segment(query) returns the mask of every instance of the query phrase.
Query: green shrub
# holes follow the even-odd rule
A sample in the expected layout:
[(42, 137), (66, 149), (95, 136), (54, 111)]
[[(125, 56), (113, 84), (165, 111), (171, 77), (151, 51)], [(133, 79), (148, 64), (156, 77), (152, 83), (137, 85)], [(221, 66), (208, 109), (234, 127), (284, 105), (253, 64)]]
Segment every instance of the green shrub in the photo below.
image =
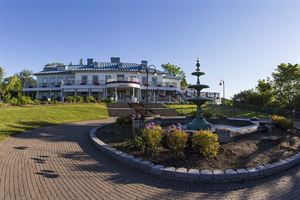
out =
[(146, 155), (151, 154), (152, 157), (157, 157), (159, 153), (159, 149), (162, 136), (163, 130), (159, 125), (155, 125), (154, 123), (150, 123), (146, 124), (145, 128), (142, 129), (142, 138), (145, 145), (145, 151)]
[(142, 137), (138, 136), (136, 136), (131, 142), (135, 149), (143, 151), (145, 151), (145, 144)]
[(68, 103), (74, 103), (75, 102), (75, 98), (72, 96), (68, 96), (64, 98), (64, 101)]
[(211, 158), (216, 156), (218, 152), (220, 145), (218, 141), (218, 136), (210, 131), (206, 130), (201, 130), (203, 131), (198, 131), (193, 134), (192, 139), (192, 146), (194, 151), (202, 155), (207, 158)]
[(76, 97), (74, 102), (83, 102), (84, 100), (84, 98), (80, 96), (78, 96)]
[(21, 96), (18, 100), (18, 105), (21, 105), (34, 104), (33, 100), (29, 97), (27, 96)]
[(203, 117), (205, 118), (209, 118), (207, 119), (215, 117), (215, 113), (211, 112), (213, 111), (209, 111), (205, 110), (207, 111), (203, 111)]
[(42, 102), (38, 99), (34, 99), (33, 101), (34, 105), (40, 105), (41, 103)]
[(116, 123), (119, 125), (131, 125), (132, 124), (132, 120), (130, 116), (126, 116), (128, 117), (119, 117), (116, 119)]
[(288, 129), (292, 129), (294, 126), (293, 121), (286, 118), (282, 116), (274, 115), (271, 117), (272, 121), (276, 124), (275, 125), (282, 129), (286, 130)]
[(95, 103), (98, 101), (94, 98), (96, 97), (90, 96), (88, 97), (87, 97), (86, 101), (90, 103)]
[(171, 130), (163, 134), (163, 139), (165, 147), (170, 150), (173, 157), (173, 158), (178, 159), (185, 157), (183, 151), (186, 146), (188, 138), (188, 136), (186, 132), (182, 130), (175, 128), (171, 128)]
[(10, 99), (9, 102), (11, 105), (15, 106), (19, 106), (20, 104), (20, 103), (17, 98), (14, 97)]

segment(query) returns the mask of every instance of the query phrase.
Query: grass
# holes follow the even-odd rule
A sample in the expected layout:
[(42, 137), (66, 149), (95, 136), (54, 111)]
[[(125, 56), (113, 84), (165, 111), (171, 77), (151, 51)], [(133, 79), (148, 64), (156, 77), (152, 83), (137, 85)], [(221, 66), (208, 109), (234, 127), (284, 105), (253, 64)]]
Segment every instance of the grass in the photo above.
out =
[[(202, 106), (203, 112), (211, 112), (218, 116), (234, 117), (245, 118), (251, 118), (255, 117), (262, 118), (269, 118), (268, 114), (260, 112), (253, 111), (245, 109), (237, 108), (221, 105), (216, 105), (206, 104)], [(189, 115), (193, 113), (196, 109), (196, 105), (190, 104), (169, 104), (168, 107), (176, 109), (177, 112), (184, 115)]]
[(90, 120), (105, 118), (108, 116), (106, 104), (100, 103), (91, 103), (87, 104), (74, 104), (44, 105), (28, 107), (0, 107), (0, 141), (4, 139), (9, 135), (16, 133), (22, 132), (26, 130), (42, 126), (54, 124), (59, 124), (63, 123)]

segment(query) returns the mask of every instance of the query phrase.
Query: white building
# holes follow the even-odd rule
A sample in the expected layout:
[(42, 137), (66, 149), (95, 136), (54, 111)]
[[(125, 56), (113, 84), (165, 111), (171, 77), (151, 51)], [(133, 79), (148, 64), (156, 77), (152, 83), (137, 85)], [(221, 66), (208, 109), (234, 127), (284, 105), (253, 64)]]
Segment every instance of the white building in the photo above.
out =
[[(43, 70), (34, 74), (37, 78), (37, 85), (23, 88), (24, 93), (39, 99), (55, 98), (61, 100), (68, 96), (80, 96), (84, 97), (93, 96), (97, 99), (102, 99), (112, 98), (116, 101), (121, 102), (130, 102), (135, 101), (142, 102), (146, 100), (147, 79), (147, 75), (145, 66), (147, 66), (147, 61), (143, 61), (139, 64), (135, 63), (127, 63), (121, 62), (120, 58), (116, 57), (112, 57), (110, 62), (94, 62), (93, 59), (87, 59), (87, 65), (45, 66)], [(182, 91), (180, 88), (180, 78), (172, 76), (154, 68), (148, 68), (149, 70), (148, 86), (149, 92), (149, 102), (175, 102), (179, 100), (182, 95)]]

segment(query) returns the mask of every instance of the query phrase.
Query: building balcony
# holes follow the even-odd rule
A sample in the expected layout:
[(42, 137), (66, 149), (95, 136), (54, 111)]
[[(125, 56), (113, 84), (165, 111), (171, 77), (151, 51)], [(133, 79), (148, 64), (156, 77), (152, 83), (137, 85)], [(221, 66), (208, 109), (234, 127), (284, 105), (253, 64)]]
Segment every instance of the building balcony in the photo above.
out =
[(107, 84), (120, 83), (127, 83), (140, 84), (140, 80), (136, 78), (126, 78), (122, 79), (114, 78), (110, 78), (112, 79), (107, 79), (105, 82), (106, 86)]

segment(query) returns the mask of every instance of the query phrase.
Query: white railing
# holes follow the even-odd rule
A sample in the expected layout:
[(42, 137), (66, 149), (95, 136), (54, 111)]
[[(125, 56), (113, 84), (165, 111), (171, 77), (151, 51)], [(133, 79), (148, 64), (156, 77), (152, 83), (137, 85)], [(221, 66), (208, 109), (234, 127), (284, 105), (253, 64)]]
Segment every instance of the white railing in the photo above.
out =
[(140, 84), (140, 80), (138, 78), (134, 78), (126, 77), (124, 79), (112, 78), (106, 80), (105, 82), (106, 84), (113, 83), (135, 83)]

